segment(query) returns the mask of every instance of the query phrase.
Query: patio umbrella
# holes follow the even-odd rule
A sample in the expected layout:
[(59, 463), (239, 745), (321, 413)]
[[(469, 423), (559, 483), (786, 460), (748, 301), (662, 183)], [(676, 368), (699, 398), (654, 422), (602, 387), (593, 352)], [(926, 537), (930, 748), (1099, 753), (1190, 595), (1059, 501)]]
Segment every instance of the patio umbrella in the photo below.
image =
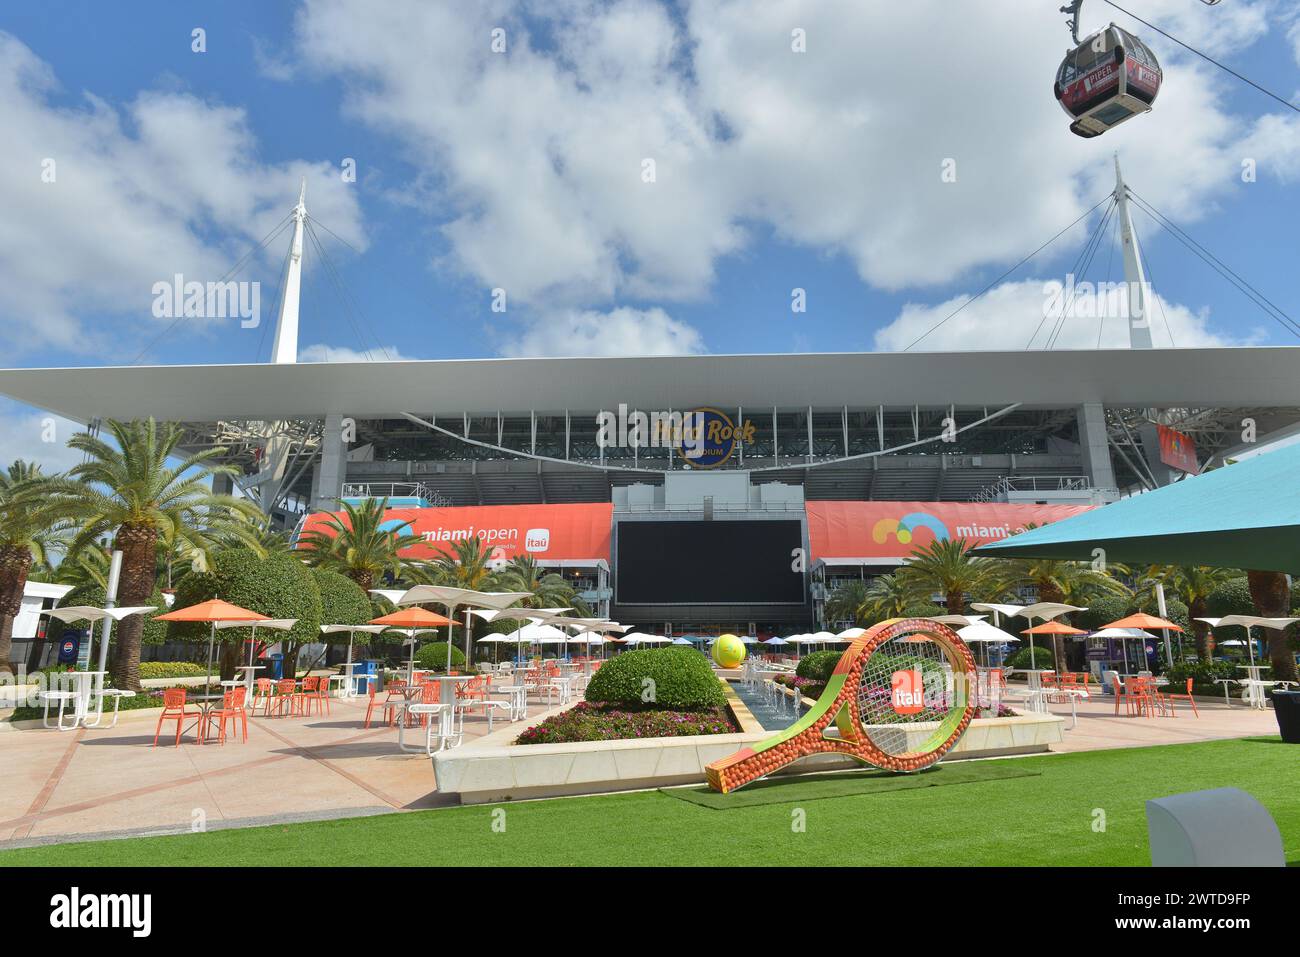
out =
[(764, 644), (775, 647), (783, 647), (789, 644), (789, 642), (778, 636), (774, 636), (763, 641)]
[(983, 616), (969, 616), (978, 619), (957, 629), (956, 633), (968, 644), (985, 644), (985, 664), (988, 665), (988, 652), (987, 645), (1014, 642), (1022, 640), (982, 620)]
[(140, 606), (103, 608), (84, 605), (76, 605), (44, 610), (40, 613), (67, 623), (84, 620), (89, 622), (88, 649), (93, 641), (94, 624), (106, 618), (119, 622), (132, 615), (156, 610), (156, 606)]
[(1281, 630), (1300, 620), (1300, 618), (1287, 617), (1283, 618), (1272, 618), (1250, 615), (1230, 615), (1218, 619), (1200, 618), (1199, 620), (1211, 623), (1211, 628), (1227, 625), (1240, 625), (1246, 629), (1247, 637), (1247, 646), (1249, 650), (1251, 668), (1255, 666), (1254, 646), (1250, 628), (1255, 627), (1262, 627), (1274, 630)]
[(205, 678), (205, 690), (210, 683), (216, 626), (220, 622), (233, 622), (247, 625), (255, 621), (269, 621), (269, 617), (215, 598), (198, 604), (155, 616), (155, 621), (200, 622), (211, 624), (208, 649), (207, 668)]
[[(415, 607), (407, 607), (400, 610), (371, 620), (368, 624), (379, 625), (406, 631), (410, 637), (411, 645), (410, 661), (408, 668), (408, 680), (413, 680), (415, 641), (416, 630), (432, 630), (443, 625), (448, 626), (448, 637), (450, 646), (451, 628), (456, 623), (448, 618), (423, 608)], [(451, 655), (449, 646), (448, 653), (447, 672), (451, 671)]]
[[(454, 618), (457, 607), (503, 609), (534, 597), (531, 592), (485, 592), (457, 586), (441, 585), (416, 585), (406, 591), (395, 603), (402, 606), (425, 603), (434, 603), (446, 607), (448, 619)], [(450, 672), (452, 635), (448, 625), (448, 638), (447, 670)], [(468, 645), (470, 634), (468, 613), (466, 619), (466, 657), (472, 652)]]
[(856, 639), (865, 633), (866, 629), (855, 627), (851, 627), (838, 633), (837, 637), (851, 641)]
[(349, 634), (347, 655), (345, 667), (345, 673), (351, 675), (353, 642), (355, 633), (361, 632), (373, 635), (383, 631), (387, 626), (374, 624), (362, 625), (331, 624), (329, 625), (321, 625), (320, 629), (323, 634), (339, 633), (345, 631)]
[(1266, 452), (1242, 461), (1034, 529), (973, 549), (977, 557), (1031, 557), (1091, 561), (1097, 548), (1104, 549), (1108, 561), (1135, 564), (1198, 565), (1300, 573), (1300, 484), (1294, 480), (1300, 465), (1300, 443)]
[(677, 645), (689, 646), (694, 647), (692, 642), (680, 636), (679, 637), (672, 639), (672, 644)]
[(260, 627), (271, 628), (277, 630), (289, 630), (297, 623), (298, 619), (268, 619), (252, 623), (246, 623), (235, 621), (226, 621), (215, 623), (215, 629), (222, 630), (237, 627), (250, 627), (252, 631), (250, 637), (250, 648), (249, 663), (250, 669), (247, 674), (246, 684), (251, 690), (253, 677), (252, 665), (255, 648), (255, 641), (256, 629)]
[[(1063, 635), (1084, 635), (1088, 633), (1084, 630), (1075, 628), (1060, 622), (1049, 620), (1038, 626), (1034, 626), (1028, 629), (1022, 630), (1021, 634), (1035, 635), (1040, 634)], [(1031, 640), (1031, 669), (1033, 665), (1033, 646)], [(1059, 667), (1060, 662), (1054, 662), (1055, 666)]]
[(1125, 669), (1128, 667), (1127, 654), (1127, 642), (1134, 639), (1143, 642), (1148, 640), (1157, 641), (1157, 636), (1138, 627), (1112, 627), (1108, 627), (1092, 633), (1090, 637), (1100, 638), (1115, 639), (1122, 642)]

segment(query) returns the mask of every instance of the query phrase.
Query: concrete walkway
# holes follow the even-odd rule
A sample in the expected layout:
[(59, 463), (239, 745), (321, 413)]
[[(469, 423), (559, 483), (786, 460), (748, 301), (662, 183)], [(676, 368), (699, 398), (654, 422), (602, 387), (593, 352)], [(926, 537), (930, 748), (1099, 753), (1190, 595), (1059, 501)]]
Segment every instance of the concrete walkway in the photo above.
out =
[[(427, 756), (399, 751), (396, 727), (363, 728), (367, 699), (334, 699), (327, 716), (250, 718), (247, 742), (195, 744), (193, 730), (175, 747), (175, 722), (166, 722), (157, 747), (152, 747), (158, 712), (123, 712), (117, 728), (62, 732), (40, 729), (0, 732), (0, 847), (142, 833), (171, 833), (322, 818), (343, 817), (433, 807), (446, 801), (436, 793), (432, 763)], [(530, 701), (529, 718), (514, 725), (520, 732), (558, 709)], [(473, 714), (465, 719), (466, 742), (488, 733), (487, 719)], [(423, 744), (423, 730), (409, 729), (407, 744)], [(508, 723), (497, 717), (493, 730), (501, 730)]]
[[(167, 743), (166, 726), (157, 748), (151, 747), (158, 713), (123, 712), (117, 728), (68, 731), (29, 730), (0, 732), (0, 847), (28, 844), (260, 825), (386, 813), (439, 806), (446, 801), (436, 793), (432, 763), (427, 757), (399, 752), (395, 727), (363, 728), (366, 700), (333, 699), (329, 716), (257, 718), (249, 721), (249, 742), (196, 745), (191, 734), (179, 748)], [(1067, 718), (1064, 742), (1052, 750), (1081, 751), (1278, 734), (1273, 711), (1252, 711), (1239, 704), (1226, 708), (1222, 699), (1198, 701), (1199, 719), (1181, 702), (1175, 719), (1116, 716), (1109, 697), (1081, 703), (1077, 728), (1068, 730), (1069, 705), (1050, 704), (1050, 710)], [(530, 717), (512, 726), (519, 731), (562, 709), (530, 700)], [(473, 715), (465, 720), (467, 742), (487, 733), (486, 719)], [(417, 728), (407, 740), (424, 739)]]

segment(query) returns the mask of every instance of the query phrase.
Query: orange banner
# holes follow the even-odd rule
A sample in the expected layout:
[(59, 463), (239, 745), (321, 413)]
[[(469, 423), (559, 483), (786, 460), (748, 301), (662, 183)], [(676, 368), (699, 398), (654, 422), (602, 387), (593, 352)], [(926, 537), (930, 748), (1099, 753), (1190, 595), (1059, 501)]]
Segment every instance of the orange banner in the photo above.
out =
[[(387, 511), (385, 524), (408, 521), (412, 524), (401, 531), (400, 535), (413, 541), (400, 551), (404, 558), (424, 559), (437, 558), (440, 552), (452, 552), (452, 543), (476, 536), (481, 539), (493, 561), (508, 560), (518, 555), (530, 554), (539, 561), (595, 559), (609, 560), (611, 544), (612, 503), (582, 503), (576, 504), (521, 505), (424, 508), (394, 508)], [(307, 518), (303, 531), (322, 525), (326, 513), (317, 513)]]
[(1194, 441), (1190, 436), (1161, 424), (1157, 424), (1157, 431), (1161, 461), (1172, 468), (1194, 475), (1200, 473)]
[(1023, 530), (1029, 523), (1046, 524), (1086, 511), (1088, 506), (1054, 505), (910, 502), (849, 502), (813, 501), (806, 504), (811, 559), (856, 558), (900, 559), (908, 556), (914, 548), (939, 540), (964, 538), (976, 545), (997, 541)]

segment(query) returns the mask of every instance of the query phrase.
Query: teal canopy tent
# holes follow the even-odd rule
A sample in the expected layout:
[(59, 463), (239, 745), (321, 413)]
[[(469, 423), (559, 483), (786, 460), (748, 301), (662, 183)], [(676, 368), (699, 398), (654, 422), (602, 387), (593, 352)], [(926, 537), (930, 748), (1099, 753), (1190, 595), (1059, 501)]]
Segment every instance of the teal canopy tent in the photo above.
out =
[(976, 555), (1006, 558), (1024, 557), (1092, 561), (1103, 548), (1106, 561), (1134, 564), (1198, 565), (1300, 573), (1300, 443), (1278, 449), (1041, 527), (974, 549)]

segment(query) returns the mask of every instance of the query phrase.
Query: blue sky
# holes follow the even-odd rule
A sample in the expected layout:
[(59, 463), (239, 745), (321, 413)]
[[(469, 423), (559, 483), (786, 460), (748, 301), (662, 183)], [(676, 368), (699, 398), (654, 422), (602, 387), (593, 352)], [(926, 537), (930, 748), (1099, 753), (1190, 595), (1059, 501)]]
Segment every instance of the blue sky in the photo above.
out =
[[(1300, 317), (1296, 270), (1300, 116), (1138, 27), (1160, 56), (1167, 78), (1155, 111), (1091, 142), (1074, 138), (1050, 90), (1069, 37), (1055, 1), (988, 0), (958, 14), (937, 0), (894, 5), (727, 0), (709, 5), (624, 2), (349, 3), (344, 1), (109, 4), (53, 2), (0, 9), (0, 105), (18, 142), (0, 168), (0, 203), (12, 228), (0, 237), (0, 333), (10, 366), (130, 364), (166, 325), (150, 315), (151, 283), (174, 275), (214, 280), (292, 206), (299, 176), (308, 175), (308, 211), (361, 252), (326, 237), (326, 248), (366, 316), (359, 336), (308, 248), (300, 345), (307, 358), (343, 358), (375, 344), (411, 358), (583, 353), (852, 351), (900, 348), (1106, 194), (1115, 150), (1133, 187), (1244, 275), (1288, 314)], [(1211, 9), (1194, 0), (1132, 0), (1127, 6), (1286, 97), (1296, 97), (1300, 35), (1294, 5), (1268, 0), (1231, 0)], [(1139, 213), (1136, 222), (1176, 344), (1296, 344), (1296, 340)], [(1043, 312), (1045, 282), (1063, 281), (1087, 234), (1082, 226), (922, 345), (934, 349), (1024, 349)], [(188, 319), (147, 354), (160, 363), (265, 361), (271, 330)], [(285, 237), (236, 278), (260, 280), (270, 320)], [(1057, 347), (1094, 346), (1098, 320), (1071, 317)], [(1120, 257), (1107, 239), (1085, 279), (1122, 279)], [(1084, 27), (1129, 19), (1089, 0)], [(492, 288), (507, 290), (507, 313), (490, 311)], [(52, 156), (59, 180), (42, 184), (38, 166)], [(355, 184), (337, 175), (345, 156), (357, 160)], [(941, 163), (956, 159), (957, 183), (941, 183)], [(807, 312), (791, 312), (793, 289), (806, 289)], [(492, 28), (505, 30), (506, 52), (490, 51)], [(193, 28), (206, 30), (206, 53), (191, 51)], [(1123, 345), (1122, 322), (1113, 321), (1105, 343)], [(792, 30), (805, 30), (806, 53), (791, 50)], [(643, 159), (656, 160), (657, 181), (642, 181)], [(1257, 181), (1241, 182), (1242, 161), (1255, 161)], [(1156, 346), (1171, 345), (1159, 313)]]

